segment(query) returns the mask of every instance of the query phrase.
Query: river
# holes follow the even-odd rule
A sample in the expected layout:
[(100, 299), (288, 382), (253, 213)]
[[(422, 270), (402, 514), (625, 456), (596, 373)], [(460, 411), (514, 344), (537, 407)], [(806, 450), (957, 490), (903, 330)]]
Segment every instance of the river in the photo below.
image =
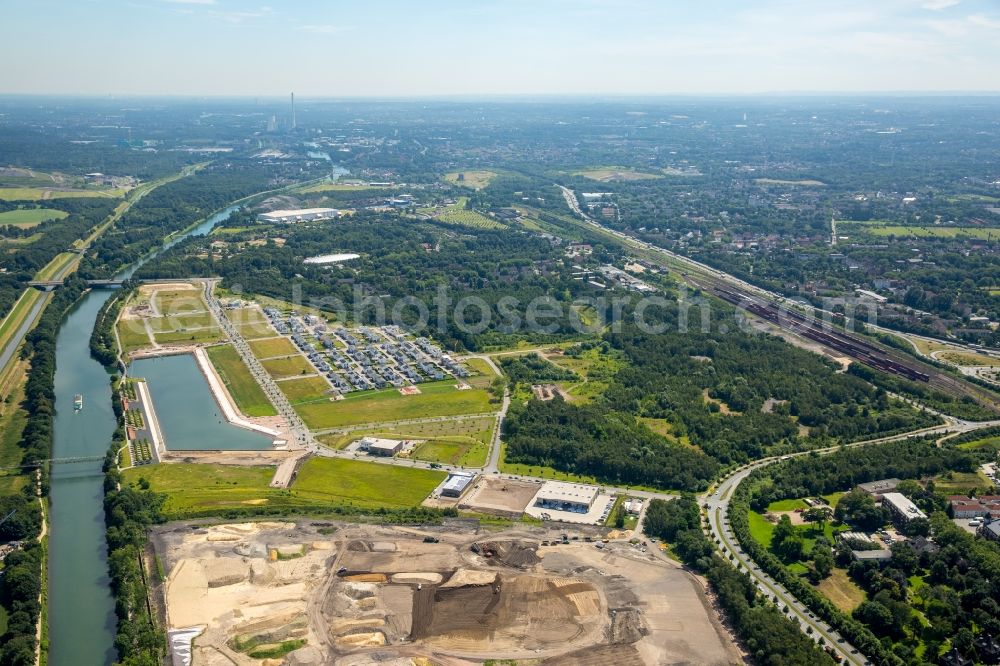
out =
[[(53, 666), (95, 666), (112, 663), (116, 656), (113, 644), (116, 620), (108, 575), (103, 508), (103, 475), (100, 461), (53, 465), (51, 480), (48, 585), (49, 664)], [(113, 292), (93, 289), (72, 307), (57, 335), (53, 458), (103, 456), (109, 447), (116, 424), (112, 410), (109, 377), (103, 366), (89, 356), (89, 339), (99, 310)], [(197, 226), (173, 238), (159, 250), (117, 276), (126, 279), (141, 265), (186, 237), (205, 234), (238, 207), (232, 206), (213, 215)], [(75, 413), (73, 407), (74, 395), (78, 393), (84, 396), (84, 409)]]

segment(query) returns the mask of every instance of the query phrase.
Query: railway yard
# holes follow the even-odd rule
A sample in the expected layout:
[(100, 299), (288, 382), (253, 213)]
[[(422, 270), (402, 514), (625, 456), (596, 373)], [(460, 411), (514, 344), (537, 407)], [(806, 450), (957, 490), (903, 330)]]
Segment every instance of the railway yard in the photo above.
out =
[(445, 526), (412, 528), (312, 522), (232, 524), (207, 527), (175, 524), (155, 529), (152, 540), (166, 573), (164, 592), (166, 624), (176, 651), (188, 648), (196, 664), (258, 664), (260, 653), (279, 655), (289, 664), (468, 664), (490, 659), (528, 659), (530, 663), (575, 664), (619, 663), (625, 665), (673, 663), (726, 664), (741, 660), (731, 641), (717, 624), (696, 579), (658, 555), (646, 554), (626, 541), (602, 543), (598, 528), (584, 528), (564, 537), (542, 527), (483, 533), (474, 522), (459, 521)]

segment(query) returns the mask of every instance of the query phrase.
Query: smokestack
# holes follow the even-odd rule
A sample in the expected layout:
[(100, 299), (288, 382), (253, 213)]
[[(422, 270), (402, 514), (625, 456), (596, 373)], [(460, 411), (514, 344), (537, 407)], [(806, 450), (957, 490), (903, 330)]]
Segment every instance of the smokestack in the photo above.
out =
[(291, 127), (293, 130), (297, 128), (296, 118), (295, 111), (295, 100), (294, 91), (291, 94), (291, 104), (292, 118)]

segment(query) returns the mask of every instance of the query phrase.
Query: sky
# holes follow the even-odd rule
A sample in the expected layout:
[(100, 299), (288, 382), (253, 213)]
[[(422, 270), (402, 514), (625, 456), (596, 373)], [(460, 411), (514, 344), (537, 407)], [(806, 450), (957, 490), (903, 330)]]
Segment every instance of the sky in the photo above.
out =
[(388, 96), (748, 94), (802, 92), (1000, 91), (1000, 0), (199, 0), (0, 0), (4, 26), (0, 47), (0, 93), (36, 94), (272, 96), (293, 92), (302, 97)]

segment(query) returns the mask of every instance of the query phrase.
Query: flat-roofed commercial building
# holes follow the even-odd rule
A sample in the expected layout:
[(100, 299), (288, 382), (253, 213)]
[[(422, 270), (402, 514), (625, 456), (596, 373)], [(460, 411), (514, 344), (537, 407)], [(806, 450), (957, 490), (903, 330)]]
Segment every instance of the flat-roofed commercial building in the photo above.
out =
[(405, 444), (404, 440), (383, 439), (379, 438), (365, 437), (360, 442), (359, 448), (370, 455), (379, 456), (391, 457), (400, 452)]
[(257, 219), (262, 222), (272, 223), (291, 224), (296, 222), (328, 219), (332, 219), (340, 216), (340, 210), (331, 208), (310, 208), (303, 209), (277, 210), (259, 214)]
[(906, 523), (914, 519), (927, 517), (909, 498), (900, 493), (888, 492), (882, 494), (882, 503), (893, 515), (893, 521), (899, 523)]
[(470, 473), (451, 473), (441, 487), (441, 495), (447, 497), (460, 497), (475, 479), (475, 475)]
[(541, 508), (578, 513), (587, 513), (598, 496), (598, 488), (594, 486), (554, 481), (546, 481), (535, 497), (534, 505)]

